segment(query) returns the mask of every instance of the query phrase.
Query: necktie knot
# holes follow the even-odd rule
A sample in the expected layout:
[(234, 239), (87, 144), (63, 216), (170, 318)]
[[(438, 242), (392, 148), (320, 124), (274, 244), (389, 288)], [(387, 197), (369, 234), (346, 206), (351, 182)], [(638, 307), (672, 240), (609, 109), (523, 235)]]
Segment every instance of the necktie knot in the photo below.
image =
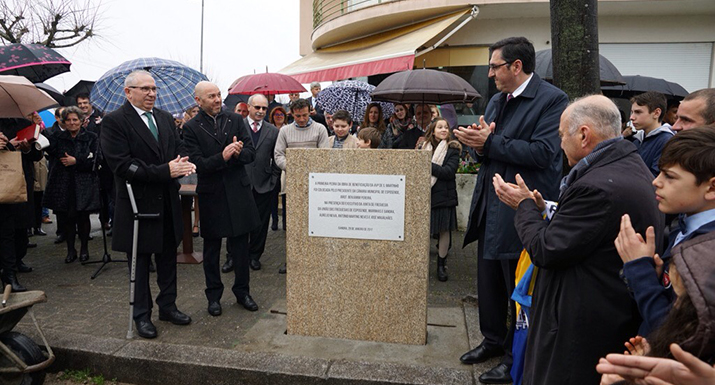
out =
[(253, 122), (253, 127), (252, 129), (254, 133), (257, 133), (258, 129), (258, 122), (256, 121)]
[(514, 94), (510, 93), (507, 96), (506, 101), (507, 99), (507, 103), (508, 102), (515, 97), (512, 95)]

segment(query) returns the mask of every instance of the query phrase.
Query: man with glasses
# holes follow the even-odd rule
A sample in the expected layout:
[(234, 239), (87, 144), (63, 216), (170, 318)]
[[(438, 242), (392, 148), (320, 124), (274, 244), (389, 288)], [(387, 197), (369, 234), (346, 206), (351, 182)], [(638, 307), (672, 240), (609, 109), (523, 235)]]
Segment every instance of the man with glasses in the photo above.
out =
[(107, 162), (115, 177), (116, 190), (114, 228), (112, 243), (113, 250), (128, 253), (132, 252), (134, 221), (133, 212), (126, 186), (127, 181), (131, 183), (139, 214), (159, 214), (159, 219), (143, 219), (139, 228), (136, 262), (136, 283), (133, 314), (138, 334), (144, 338), (156, 338), (157, 331), (151, 320), (152, 300), (149, 281), (149, 266), (151, 255), (155, 254), (158, 285), (160, 292), (156, 300), (159, 310), (159, 320), (172, 322), (177, 325), (188, 325), (192, 319), (177, 309), (175, 302), (177, 294), (176, 273), (176, 249), (182, 238), (183, 228), (177, 179), (194, 173), (196, 168), (189, 160), (175, 127), (171, 113), (154, 108), (158, 90), (150, 73), (140, 69), (126, 76), (124, 90), (127, 101), (123, 106), (106, 116), (102, 123), (101, 147)]
[(523, 248), (514, 226), (514, 212), (500, 202), (495, 193), (492, 179), (497, 172), (508, 182), (515, 183), (515, 175), (520, 174), (531, 188), (538, 189), (547, 200), (557, 200), (562, 168), (562, 161), (558, 131), (560, 117), (568, 103), (567, 94), (539, 78), (534, 72), (535, 54), (533, 44), (524, 37), (512, 37), (499, 41), (490, 47), (489, 77), (493, 79), (500, 93), (492, 97), (480, 122), (455, 130), (455, 136), (468, 147), (472, 156), (482, 163), (473, 195), (468, 228), (465, 237), (464, 246), (478, 240), (478, 264), (477, 281), (480, 327), (484, 339), (479, 346), (463, 355), (460, 359), (465, 364), (481, 363), (493, 357), (503, 356), (500, 364), (479, 377), (481, 383), (511, 383), (510, 372), (513, 360), (511, 350), (515, 321), (515, 307), (510, 298), (515, 286), (515, 272), (518, 259)]
[(261, 223), (251, 190), (251, 182), (245, 167), (255, 160), (255, 150), (249, 133), (240, 115), (233, 113), (222, 111), (222, 101), (219, 88), (213, 83), (202, 81), (195, 86), (195, 99), (200, 108), (199, 113), (184, 125), (184, 139), (191, 161), (196, 164), (198, 177), (197, 191), (201, 205), (200, 215), (201, 235), (204, 240), (203, 252), (204, 260), (203, 264), (206, 281), (205, 293), (208, 301), (208, 313), (213, 316), (219, 316), (222, 312), (220, 301), (224, 289), (220, 275), (220, 255), (222, 239), (226, 239), (234, 267), (234, 282), (232, 290), (239, 304), (249, 311), (258, 311), (258, 306), (251, 296), (249, 288), (249, 233)]

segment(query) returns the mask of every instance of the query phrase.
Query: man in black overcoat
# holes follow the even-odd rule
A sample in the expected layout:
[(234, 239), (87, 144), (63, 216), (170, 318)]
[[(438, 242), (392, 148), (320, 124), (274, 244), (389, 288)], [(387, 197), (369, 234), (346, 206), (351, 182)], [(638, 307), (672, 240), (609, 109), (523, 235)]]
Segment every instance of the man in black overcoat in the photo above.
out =
[(249, 233), (260, 225), (260, 218), (251, 189), (251, 182), (245, 166), (255, 160), (255, 152), (250, 135), (241, 115), (221, 110), (221, 96), (219, 88), (210, 82), (203, 81), (197, 84), (195, 90), (195, 98), (201, 112), (184, 125), (184, 140), (192, 163), (196, 164), (198, 178), (197, 191), (201, 205), (200, 215), (201, 235), (204, 239), (203, 262), (206, 281), (206, 294), (208, 302), (208, 312), (213, 316), (219, 316), (222, 311), (220, 303), (224, 287), (221, 281), (219, 264), (222, 238), (227, 238), (233, 260), (235, 279), (232, 290), (239, 304), (251, 312), (259, 309), (250, 295), (249, 284)]
[(138, 69), (127, 76), (124, 89), (127, 101), (122, 107), (104, 117), (102, 126), (101, 145), (104, 156), (115, 177), (116, 190), (114, 228), (112, 248), (116, 251), (132, 253), (133, 213), (129, 198), (126, 181), (132, 186), (139, 214), (159, 214), (159, 219), (142, 219), (139, 225), (138, 248), (136, 263), (136, 284), (133, 316), (140, 336), (146, 338), (156, 338), (157, 332), (151, 320), (152, 300), (149, 283), (149, 266), (151, 255), (155, 254), (158, 285), (160, 292), (156, 300), (159, 310), (159, 319), (179, 325), (185, 325), (191, 323), (191, 318), (176, 308), (176, 249), (182, 238), (183, 229), (177, 179), (195, 172), (195, 166), (190, 162), (176, 131), (172, 115), (154, 107), (158, 90), (150, 72)]
[(513, 223), (514, 212), (498, 200), (492, 185), (492, 177), (497, 173), (512, 181), (518, 172), (528, 184), (542, 192), (546, 199), (555, 200), (558, 195), (558, 182), (561, 176), (562, 162), (558, 133), (559, 119), (568, 102), (568, 97), (564, 92), (543, 80), (534, 72), (535, 54), (533, 44), (523, 37), (513, 37), (499, 41), (490, 47), (489, 77), (494, 79), (496, 87), (500, 92), (491, 98), (479, 126), (455, 129), (455, 136), (465, 145), (470, 146), (470, 154), (482, 163), (473, 194), (468, 227), (463, 245), (478, 241), (477, 286), (479, 301), (479, 323), (484, 339), (479, 346), (463, 355), (460, 359), (463, 363), (472, 364), (483, 362), (492, 357), (503, 356), (500, 364), (479, 377), (481, 383), (508, 383), (512, 380), (509, 373), (513, 361), (511, 351), (516, 311), (511, 296), (515, 286), (515, 270), (522, 248)]
[(562, 182), (556, 211), (549, 222), (542, 219), (543, 202), (519, 176), (506, 182), (497, 173), (493, 183), (500, 200), (517, 211), (514, 221), (520, 239), (538, 270), (530, 314), (523, 383), (527, 385), (599, 384), (601, 376), (594, 369), (600, 357), (624, 350), (624, 342), (637, 334), (641, 319), (635, 300), (619, 275), (623, 265), (614, 244), (620, 229), (621, 217), (629, 213), (636, 231), (643, 235), (648, 226), (654, 225), (657, 240), (663, 240), (664, 218), (658, 209), (652, 185), (652, 178), (633, 144), (621, 137), (620, 114), (614, 103), (602, 96), (592, 96), (575, 101), (563, 114), (560, 125), (561, 145), (572, 169)]

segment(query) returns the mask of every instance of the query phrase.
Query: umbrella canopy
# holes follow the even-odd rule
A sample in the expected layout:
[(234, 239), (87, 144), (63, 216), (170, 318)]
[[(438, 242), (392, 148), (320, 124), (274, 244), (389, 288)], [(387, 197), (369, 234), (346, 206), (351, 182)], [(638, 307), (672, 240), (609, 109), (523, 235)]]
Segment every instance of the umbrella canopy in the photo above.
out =
[(389, 76), (380, 83), (371, 94), (374, 100), (393, 102), (429, 104), (468, 103), (482, 96), (465, 80), (458, 76), (448, 72), (428, 69), (418, 69), (399, 72)]
[(116, 110), (125, 102), (124, 81), (128, 74), (136, 70), (143, 69), (151, 73), (158, 89), (155, 106), (173, 114), (180, 113), (195, 105), (194, 94), (194, 88), (197, 83), (208, 79), (205, 75), (178, 62), (157, 58), (140, 58), (123, 63), (117, 67), (108, 71), (97, 81), (92, 89), (90, 97), (95, 108), (106, 113)]
[(93, 87), (96, 82), (95, 81), (81, 80), (68, 90), (64, 92), (64, 96), (66, 97), (66, 101), (67, 105), (76, 105), (76, 99), (77, 95), (82, 94), (90, 94)]
[(57, 52), (45, 46), (37, 44), (10, 44), (12, 45), (0, 46), (0, 75), (14, 75), (23, 76), (34, 83), (42, 82), (54, 76), (68, 71), (71, 63)]
[(307, 91), (299, 82), (290, 76), (277, 73), (262, 73), (260, 74), (250, 75), (239, 78), (229, 92), (231, 94), (245, 94), (250, 95), (259, 93), (262, 94), (277, 94), (298, 93)]
[(615, 97), (631, 97), (644, 92), (653, 91), (660, 92), (670, 99), (676, 99), (681, 100), (689, 94), (688, 91), (678, 84), (663, 79), (637, 75), (633, 76), (624, 76), (626, 85), (606, 86), (602, 87), (603, 95)]
[(59, 105), (63, 106), (65, 105), (64, 103), (65, 99), (64, 95), (57, 90), (53, 87), (47, 84), (43, 83), (35, 83), (35, 86), (40, 89), (44, 91), (51, 97), (55, 100), (56, 100)]
[(8, 75), (0, 75), (0, 117), (13, 118), (23, 118), (35, 111), (39, 111), (59, 104), (46, 93), (38, 88), (24, 77)]
[[(617, 68), (607, 59), (603, 56), (599, 54), (599, 65), (601, 86), (625, 84), (625, 80)], [(536, 52), (536, 62), (534, 71), (543, 79), (553, 83), (552, 49), (546, 49)]]
[[(365, 110), (369, 104), (373, 101), (370, 94), (376, 87), (363, 81), (347, 80), (345, 81), (337, 82), (321, 90), (316, 99), (316, 104), (322, 108), (327, 113), (333, 114), (338, 110), (344, 110), (348, 111), (355, 122), (360, 122), (364, 116)], [(386, 118), (393, 114), (394, 108), (393, 103), (380, 102), (383, 112), (383, 117)]]

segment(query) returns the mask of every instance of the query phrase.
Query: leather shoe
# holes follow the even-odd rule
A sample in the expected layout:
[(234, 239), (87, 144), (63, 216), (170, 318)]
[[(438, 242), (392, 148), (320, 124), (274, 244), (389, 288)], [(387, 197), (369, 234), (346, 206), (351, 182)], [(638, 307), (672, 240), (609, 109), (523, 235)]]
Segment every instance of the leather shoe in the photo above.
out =
[(231, 256), (227, 256), (228, 258), (227, 260), (222, 267), (221, 270), (223, 273), (227, 273), (233, 271), (234, 267), (232, 258), (229, 257)]
[(36, 248), (38, 246), (37, 243), (28, 242), (27, 247), (28, 248)]
[(20, 284), (14, 272), (6, 274), (3, 274), (2, 281), (4, 285), (10, 285), (11, 287), (11, 291), (14, 293), (27, 291), (27, 290), (24, 286)]
[(89, 256), (88, 253), (84, 252), (86, 253), (80, 253), (79, 259), (81, 263), (87, 262), (89, 260)]
[(54, 241), (54, 244), (59, 244), (65, 242), (66, 238), (63, 233), (62, 235), (58, 235)]
[(157, 331), (155, 327), (151, 321), (147, 319), (143, 320), (139, 320), (135, 321), (137, 332), (140, 337), (148, 339), (152, 339), (157, 337)]
[(33, 271), (33, 268), (29, 266), (28, 266), (23, 262), (21, 261), (17, 263), (16, 267), (18, 272), (21, 273), (28, 273)]
[(168, 321), (176, 325), (187, 325), (191, 323), (191, 318), (177, 309), (169, 312), (159, 312), (159, 320), (164, 321)]
[(34, 232), (34, 235), (42, 236), (46, 236), (48, 234), (40, 228), (35, 228), (33, 232)]
[(74, 262), (77, 258), (77, 255), (76, 251), (74, 251), (68, 253), (65, 260), (65, 263), (70, 263)]
[(278, 273), (281, 274), (286, 274), (287, 270), (287, 268), (286, 263), (283, 263), (280, 267)]
[(208, 306), (208, 313), (212, 316), (219, 316), (222, 314), (222, 310), (221, 306), (219, 302), (210, 302)]
[(242, 296), (237, 299), (237, 302), (241, 305), (246, 309), (250, 311), (256, 311), (258, 310), (258, 306), (255, 301), (254, 301), (250, 295), (246, 294), (246, 295)]
[(504, 353), (500, 350), (489, 350), (482, 344), (466, 353), (460, 357), (460, 361), (465, 364), (476, 364), (484, 362), (491, 358), (496, 357), (502, 356)]
[(251, 265), (249, 265), (252, 270), (259, 270), (261, 269), (261, 265), (260, 261), (255, 259), (251, 259), (250, 264)]
[(482, 374), (479, 378), (479, 382), (486, 384), (508, 384), (512, 382), (512, 378), (510, 374), (510, 367), (503, 363), (498, 365), (490, 370)]

